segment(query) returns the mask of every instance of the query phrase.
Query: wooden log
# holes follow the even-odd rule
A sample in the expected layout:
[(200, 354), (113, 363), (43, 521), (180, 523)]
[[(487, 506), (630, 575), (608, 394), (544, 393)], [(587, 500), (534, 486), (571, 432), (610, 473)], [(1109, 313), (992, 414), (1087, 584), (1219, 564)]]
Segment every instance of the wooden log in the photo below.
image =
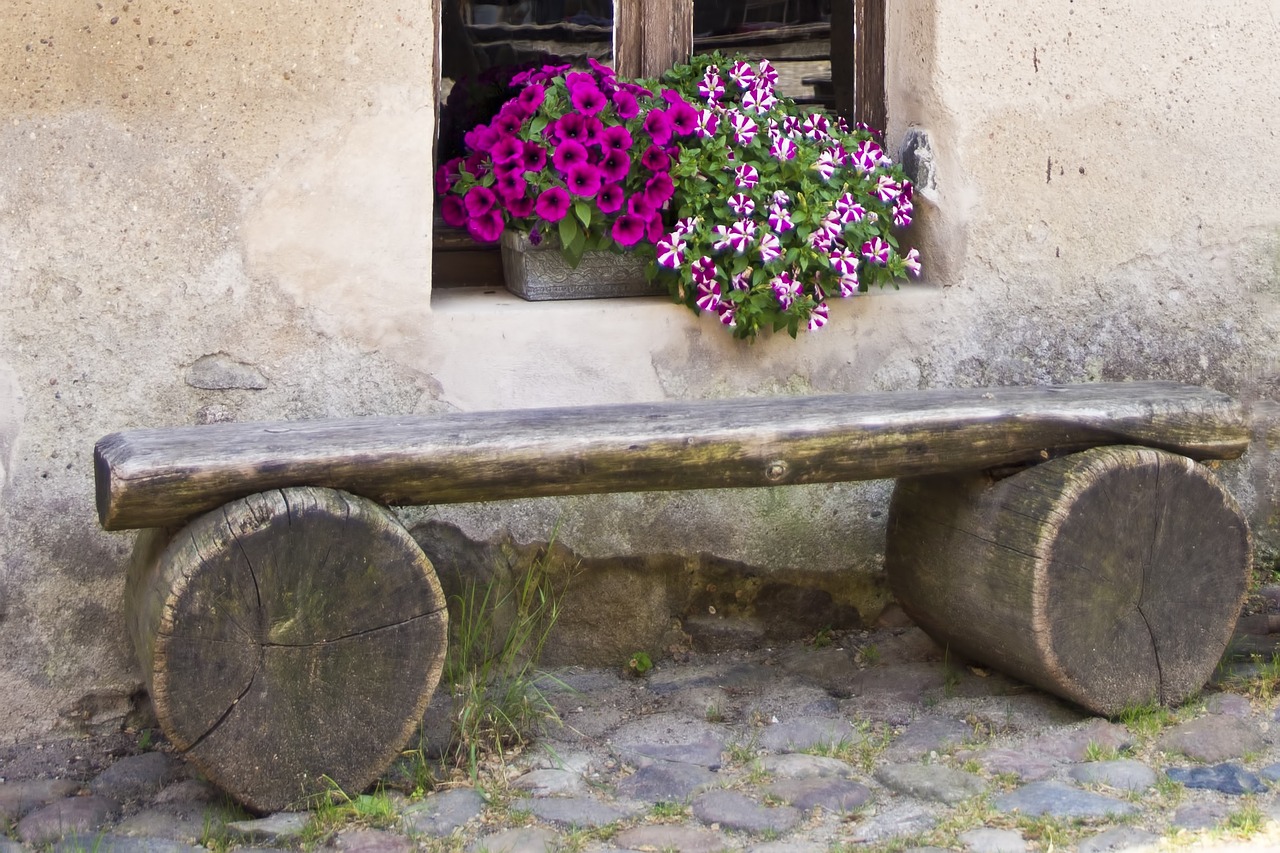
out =
[(1165, 382), (928, 391), (605, 406), (262, 424), (226, 424), (133, 431), (106, 436), (96, 446), (97, 504), (101, 525), (110, 530), (171, 525), (246, 494), (299, 484), (344, 489), (390, 505), (447, 503), (557, 495), (835, 482), (970, 470), (1039, 460), (1048, 455), (1117, 443), (1151, 445), (1196, 458), (1235, 458), (1248, 446), (1248, 428), (1241, 404), (1217, 391)]
[(356, 793), (376, 779), (411, 736), (439, 679), (445, 654), (447, 622), (445, 601), (431, 563), (390, 511), (361, 498), (327, 489), (296, 488), (250, 496), (202, 516), (175, 534), (151, 530), (140, 537), (125, 592), (128, 622), (160, 725), (172, 744), (217, 784), (253, 810), (272, 811), (296, 804), (334, 784)]
[(1106, 716), (1152, 700), (1175, 706), (1202, 688), (1225, 650), (1242, 606), (1251, 565), (1250, 533), (1242, 512), (1209, 470), (1187, 458), (1147, 448), (1104, 447), (1057, 459), (998, 481), (979, 473), (900, 480), (891, 501), (886, 565), (891, 587), (906, 613), (939, 642), (960, 655), (987, 664)]

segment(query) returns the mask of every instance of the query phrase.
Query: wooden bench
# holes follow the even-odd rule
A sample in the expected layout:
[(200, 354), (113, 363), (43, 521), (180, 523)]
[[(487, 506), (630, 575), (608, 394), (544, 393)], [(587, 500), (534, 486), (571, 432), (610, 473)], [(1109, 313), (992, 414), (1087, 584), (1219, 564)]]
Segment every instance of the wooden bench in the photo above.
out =
[(892, 589), (906, 612), (943, 645), (1105, 715), (1151, 700), (1177, 704), (1203, 686), (1224, 651), (1241, 608), (1251, 563), (1250, 533), (1238, 507), (1201, 460), (1237, 458), (1248, 445), (1243, 407), (1219, 392), (1164, 381), (627, 405), (133, 430), (106, 436), (96, 446), (97, 507), (105, 529), (148, 528), (138, 539), (126, 589), (128, 622), (159, 720), (167, 737), (213, 780), (253, 809), (276, 810), (317, 789), (322, 773), (350, 791), (376, 780), (413, 732), (440, 677), (447, 632), (445, 603), (432, 566), (388, 506), (628, 491), (744, 487), (898, 478), (889, 513), (886, 565)]

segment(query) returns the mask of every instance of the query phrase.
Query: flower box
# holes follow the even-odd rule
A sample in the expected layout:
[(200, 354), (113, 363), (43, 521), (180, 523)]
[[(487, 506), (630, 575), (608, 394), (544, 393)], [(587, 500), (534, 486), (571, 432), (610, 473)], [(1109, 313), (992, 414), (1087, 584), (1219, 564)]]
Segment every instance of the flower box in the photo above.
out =
[(667, 288), (661, 282), (646, 280), (644, 257), (637, 254), (606, 251), (590, 251), (585, 253), (577, 267), (572, 267), (560, 250), (559, 242), (548, 236), (536, 247), (530, 242), (527, 234), (508, 229), (501, 235), (501, 250), (505, 283), (508, 290), (527, 301), (667, 295)]

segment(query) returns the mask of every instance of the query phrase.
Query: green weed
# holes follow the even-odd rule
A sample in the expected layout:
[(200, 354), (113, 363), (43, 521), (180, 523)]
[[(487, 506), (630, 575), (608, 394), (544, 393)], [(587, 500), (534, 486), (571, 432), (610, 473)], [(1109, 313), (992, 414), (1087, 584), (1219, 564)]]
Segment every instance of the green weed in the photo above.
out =
[(471, 582), (459, 596), (453, 596), (455, 633), (445, 665), (444, 682), (454, 700), (453, 739), (450, 748), (454, 760), (467, 766), (474, 780), (482, 757), (495, 754), (501, 761), (510, 749), (523, 746), (547, 724), (559, 723), (559, 717), (540, 685), (552, 678), (538, 668), (543, 649), (559, 615), (559, 601), (549, 576), (546, 558), (536, 560), (512, 589), (498, 596), (495, 583), (481, 588)]

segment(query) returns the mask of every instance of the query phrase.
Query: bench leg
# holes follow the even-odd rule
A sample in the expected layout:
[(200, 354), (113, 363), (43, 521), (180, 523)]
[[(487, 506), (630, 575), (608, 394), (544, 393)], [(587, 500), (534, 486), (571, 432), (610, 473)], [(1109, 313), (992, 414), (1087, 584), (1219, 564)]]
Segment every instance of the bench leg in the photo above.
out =
[(211, 780), (253, 810), (272, 811), (296, 804), (334, 784), (351, 793), (364, 789), (384, 771), (417, 727), (441, 675), (447, 639), (446, 602), (430, 562), (392, 513), (376, 503), (343, 492), (307, 487), (266, 492), (226, 504), (175, 532), (147, 531), (138, 540), (126, 590), (129, 625), (159, 721), (168, 739)]
[(1175, 706), (1201, 689), (1225, 651), (1242, 606), (1251, 568), (1251, 538), (1244, 515), (1210, 470), (1187, 458), (1148, 448), (1120, 446), (1098, 448), (1040, 464), (998, 481), (981, 474), (900, 479), (891, 504), (886, 559), (890, 585), (905, 611), (937, 641), (958, 652), (1107, 716), (1152, 700)]

